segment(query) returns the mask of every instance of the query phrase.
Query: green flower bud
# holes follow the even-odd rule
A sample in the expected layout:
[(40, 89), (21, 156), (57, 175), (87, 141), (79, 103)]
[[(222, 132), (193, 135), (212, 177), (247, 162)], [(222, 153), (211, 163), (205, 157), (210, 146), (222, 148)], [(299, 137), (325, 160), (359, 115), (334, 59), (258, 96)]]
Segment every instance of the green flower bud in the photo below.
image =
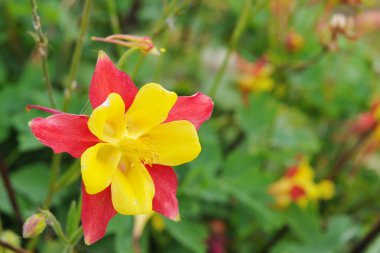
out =
[(40, 213), (33, 215), (27, 219), (23, 226), (23, 237), (26, 238), (30, 238), (35, 237), (41, 233), (42, 233), (46, 226), (46, 219), (45, 215), (44, 215)]

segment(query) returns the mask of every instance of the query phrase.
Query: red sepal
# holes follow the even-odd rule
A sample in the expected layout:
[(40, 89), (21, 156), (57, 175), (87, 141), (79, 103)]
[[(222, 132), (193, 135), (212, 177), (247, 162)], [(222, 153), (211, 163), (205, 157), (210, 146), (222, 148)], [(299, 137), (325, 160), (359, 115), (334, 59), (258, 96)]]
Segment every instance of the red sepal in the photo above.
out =
[(178, 221), (179, 217), (178, 201), (176, 195), (178, 184), (177, 176), (172, 168), (167, 166), (159, 165), (154, 165), (150, 166), (146, 165), (147, 170), (151, 176), (155, 186), (155, 195), (153, 199), (153, 210), (173, 220)]
[(130, 107), (138, 91), (138, 90), (129, 76), (123, 72), (117, 69), (116, 67), (109, 58), (103, 51), (100, 51), (94, 72), (89, 90), (89, 99), (93, 108), (95, 108), (103, 103), (107, 98), (110, 93), (116, 93), (120, 95), (124, 101), (126, 110)]
[(111, 219), (115, 216), (116, 212), (113, 207), (112, 203), (111, 192), (111, 188), (109, 187), (99, 193), (92, 195), (86, 193), (85, 188), (82, 181), (82, 211), (81, 216), (82, 224), (84, 235), (84, 240), (86, 245), (90, 245), (94, 243), (100, 239), (105, 235), (108, 224)]
[(189, 121), (198, 129), (204, 121), (208, 120), (212, 114), (213, 108), (213, 103), (211, 98), (201, 93), (197, 93), (192, 96), (184, 96), (178, 97), (177, 101), (170, 112), (166, 121), (167, 122), (179, 120), (185, 120)]
[(86, 149), (100, 142), (98, 138), (91, 133), (87, 126), (88, 116), (82, 115), (77, 115), (62, 113), (58, 114), (55, 114), (46, 118), (36, 118), (30, 121), (29, 124), (32, 132), (39, 141), (45, 145), (53, 149), (54, 153), (59, 153), (66, 152), (78, 159)]

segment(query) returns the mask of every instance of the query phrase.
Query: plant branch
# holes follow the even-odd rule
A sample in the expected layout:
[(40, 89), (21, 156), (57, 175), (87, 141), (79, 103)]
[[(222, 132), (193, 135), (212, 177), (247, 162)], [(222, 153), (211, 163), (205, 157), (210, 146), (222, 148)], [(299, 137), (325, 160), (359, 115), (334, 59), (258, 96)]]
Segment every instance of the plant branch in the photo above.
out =
[(48, 49), (47, 51), (48, 40), (45, 34), (43, 33), (39, 15), (38, 14), (37, 0), (31, 0), (32, 9), (33, 25), (37, 35), (36, 40), (38, 48), (38, 51), (42, 59), (42, 66), (44, 82), (46, 87), (49, 99), (52, 107), (56, 109), (56, 103), (53, 94), (53, 90), (51, 82), (49, 77), (48, 64)]
[(289, 231), (289, 227), (288, 226), (284, 226), (278, 230), (269, 240), (259, 252), (261, 253), (265, 253), (269, 252), (272, 247)]
[(215, 97), (217, 91), (220, 86), (221, 82), (221, 80), (225, 72), (232, 54), (233, 50), (235, 49), (238, 42), (246, 26), (248, 19), (250, 15), (252, 3), (254, 1), (250, 0), (246, 0), (242, 11), (239, 19), (235, 27), (231, 37), (229, 45), (228, 50), (218, 71), (216, 75), (213, 83), (209, 92), (210, 97)]
[[(0, 245), (5, 248), (16, 253), (28, 253), (30, 252), (26, 250), (21, 248), (16, 247), (12, 245), (7, 242), (0, 239)], [(6, 252), (5, 250), (4, 252)]]
[(13, 209), (17, 220), (20, 225), (24, 224), (23, 223), (22, 218), (19, 207), (17, 201), (14, 189), (13, 188), (9, 177), (8, 168), (5, 162), (1, 156), (0, 157), (0, 171), (7, 193)]
[(351, 251), (348, 252), (352, 253), (360, 253), (365, 251), (365, 250), (376, 237), (377, 239), (377, 236), (380, 232), (380, 219), (379, 217), (377, 221), (371, 229), (365, 236), (362, 240), (361, 240), (353, 247)]
[(63, 111), (67, 111), (69, 104), (71, 99), (72, 93), (76, 85), (76, 81), (75, 80), (77, 76), (78, 70), (83, 48), (84, 40), (88, 27), (92, 4), (93, 0), (86, 0), (83, 12), (82, 17), (80, 28), (80, 33), (75, 47), (71, 64), (69, 72), (67, 81), (65, 84), (66, 91), (65, 94), (65, 99), (63, 109)]

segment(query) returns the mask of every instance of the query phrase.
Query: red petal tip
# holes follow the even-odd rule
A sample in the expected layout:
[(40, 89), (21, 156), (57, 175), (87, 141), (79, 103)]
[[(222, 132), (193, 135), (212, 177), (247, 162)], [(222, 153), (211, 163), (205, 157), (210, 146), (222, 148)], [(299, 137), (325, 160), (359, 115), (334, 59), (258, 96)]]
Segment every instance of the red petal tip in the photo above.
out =
[(179, 213), (178, 213), (176, 217), (172, 218), (169, 218), (172, 220), (176, 222), (180, 222), (181, 220)]
[(107, 54), (102, 50), (99, 50), (98, 55), (98, 59), (108, 58)]
[(89, 246), (93, 244), (95, 242), (92, 242), (91, 237), (87, 236), (88, 237), (84, 237), (84, 239), (85, 245)]

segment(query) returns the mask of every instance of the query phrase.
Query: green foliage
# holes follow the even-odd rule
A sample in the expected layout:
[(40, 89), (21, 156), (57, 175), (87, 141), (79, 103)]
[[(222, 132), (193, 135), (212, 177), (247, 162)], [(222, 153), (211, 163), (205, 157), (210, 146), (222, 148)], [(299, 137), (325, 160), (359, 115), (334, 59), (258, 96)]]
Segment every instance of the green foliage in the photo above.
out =
[[(362, 17), (371, 9), (379, 16), (379, 4), (374, 1), (365, 1), (359, 6), (344, 4), (351, 1), (282, 1), (266, 0), (252, 1), (252, 9), (241, 33), (232, 38), (246, 1), (174, 1), (109, 1), (93, 1), (88, 30), (83, 39), (83, 49), (68, 112), (78, 114), (90, 114), (92, 110), (88, 100), (88, 89), (99, 50), (104, 50), (115, 63), (125, 51), (123, 47), (91, 40), (91, 36), (105, 37), (119, 32), (114, 20), (120, 25), (121, 33), (150, 36), (156, 47), (167, 49), (159, 56), (135, 52), (128, 58), (122, 69), (131, 76), (138, 87), (148, 82), (157, 82), (181, 95), (190, 95), (198, 92), (209, 93), (226, 54), (230, 49), (231, 57), (221, 77), (220, 85), (214, 98), (215, 106), (212, 118), (198, 130), (202, 151), (198, 158), (188, 164), (179, 166), (175, 170), (179, 180), (178, 193), (181, 221), (177, 223), (164, 218), (163, 228), (157, 228), (152, 219), (148, 222), (140, 240), (141, 253), (153, 252), (216, 253), (215, 247), (219, 246), (227, 252), (316, 253), (332, 253), (349, 252), (366, 237), (378, 219), (380, 182), (379, 140), (371, 143), (371, 129), (365, 134), (359, 134), (350, 127), (361, 112), (370, 112), (371, 105), (379, 96), (379, 27), (375, 23), (356, 25), (357, 38), (353, 41), (349, 30), (332, 41), (331, 16), (340, 12)], [(8, 178), (23, 220), (45, 206), (51, 191), (53, 197), (49, 208), (61, 223), (66, 236), (72, 241), (80, 235), (80, 162), (64, 154), (56, 170), (52, 164), (52, 152), (41, 144), (31, 133), (28, 123), (33, 118), (50, 116), (44, 112), (25, 109), (28, 104), (51, 106), (44, 81), (40, 55), (35, 40), (38, 36), (33, 27), (30, 2), (26, 1), (2, 1), (0, 6), (2, 10), (0, 46), (0, 166), (6, 175), (0, 182), (0, 236), (3, 230), (21, 231), (17, 215), (9, 197)], [(37, 1), (42, 28), (48, 38), (47, 51), (47, 65), (55, 99), (60, 110), (63, 106), (75, 44), (80, 35), (80, 25), (84, 1)], [(330, 176), (335, 186), (335, 196), (331, 200), (310, 203), (303, 208), (294, 203), (286, 208), (277, 208), (275, 199), (269, 192), (270, 185), (282, 177), (288, 168), (296, 165), (301, 157), (308, 158), (314, 171), (317, 182)], [(134, 253), (133, 235), (133, 217), (117, 215), (111, 220), (104, 238), (92, 246), (85, 246), (81, 239), (75, 247), (75, 252), (105, 252)], [(264, 57), (270, 66), (269, 78), (273, 80), (274, 88), (264, 91), (247, 91), (240, 85), (244, 76), (256, 77), (257, 65)], [(35, 245), (39, 252), (72, 252), (53, 233), (50, 228)], [(361, 251), (368, 253), (380, 252), (380, 235), (376, 235)], [(288, 47), (290, 31), (297, 32), (303, 43), (294, 51)], [(21, 245), (28, 247), (34, 243), (26, 240)], [(373, 30), (368, 32), (366, 25), (374, 25)], [(59, 177), (53, 180), (55, 171)], [(355, 22), (366, 20), (357, 18)]]

